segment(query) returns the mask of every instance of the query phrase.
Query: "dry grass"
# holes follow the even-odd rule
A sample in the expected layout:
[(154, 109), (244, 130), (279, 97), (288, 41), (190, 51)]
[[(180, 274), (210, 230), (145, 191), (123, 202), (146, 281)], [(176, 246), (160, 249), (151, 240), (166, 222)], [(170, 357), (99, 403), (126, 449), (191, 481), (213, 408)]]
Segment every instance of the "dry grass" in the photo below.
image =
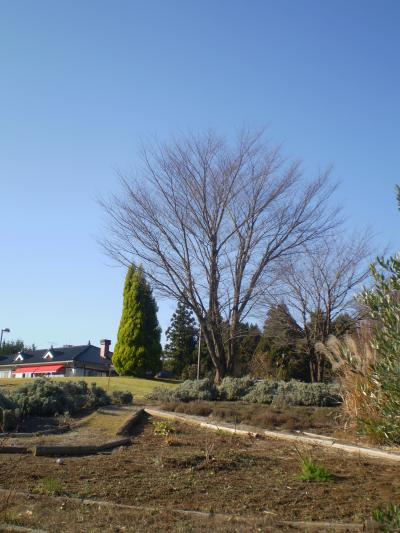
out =
[(342, 341), (332, 335), (325, 345), (319, 343), (317, 347), (328, 359), (339, 382), (343, 399), (342, 410), (344, 423), (349, 426), (356, 426), (359, 420), (372, 420), (377, 416), (376, 405), (377, 387), (372, 378), (372, 368), (376, 360), (376, 352), (372, 349), (369, 330), (361, 329), (357, 335), (346, 336)]
[(130, 411), (118, 410), (113, 411), (106, 411), (108, 412), (97, 411), (79, 421), (76, 425), (78, 427), (83, 427), (91, 431), (111, 436), (116, 434), (117, 430), (121, 427), (123, 423), (132, 413)]
[(303, 430), (312, 429), (330, 433), (338, 429), (337, 418), (338, 408), (314, 407), (287, 407), (282, 409), (274, 408), (270, 406), (255, 404), (250, 404), (243, 402), (216, 402), (197, 401), (188, 403), (178, 402), (165, 403), (161, 406), (164, 410), (199, 416), (208, 416), (234, 424), (243, 424), (270, 429)]

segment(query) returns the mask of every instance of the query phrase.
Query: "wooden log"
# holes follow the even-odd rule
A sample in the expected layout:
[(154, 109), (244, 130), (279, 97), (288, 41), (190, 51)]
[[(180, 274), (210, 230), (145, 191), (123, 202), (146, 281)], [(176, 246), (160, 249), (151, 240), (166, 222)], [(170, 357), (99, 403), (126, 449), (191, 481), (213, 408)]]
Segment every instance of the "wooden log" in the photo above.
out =
[(12, 446), (0, 446), (0, 453), (7, 454), (22, 454), (29, 453), (29, 451), (30, 451), (28, 447)]
[(35, 456), (54, 456), (58, 457), (63, 456), (80, 456), (91, 455), (111, 450), (120, 446), (125, 446), (131, 443), (130, 438), (124, 438), (98, 445), (86, 445), (64, 446), (52, 446), (38, 445), (33, 448), (33, 452)]
[(116, 435), (129, 435), (132, 429), (136, 424), (142, 417), (146, 411), (142, 408), (141, 408), (127, 418), (124, 422), (120, 427), (116, 433)]
[(74, 456), (91, 455), (97, 453), (98, 446), (96, 445), (65, 446), (54, 446), (38, 445), (33, 447), (33, 454), (36, 456)]
[(131, 443), (131, 439), (129, 438), (124, 438), (116, 440), (97, 446), (97, 453), (101, 452), (106, 451), (113, 449), (117, 447), (130, 445)]

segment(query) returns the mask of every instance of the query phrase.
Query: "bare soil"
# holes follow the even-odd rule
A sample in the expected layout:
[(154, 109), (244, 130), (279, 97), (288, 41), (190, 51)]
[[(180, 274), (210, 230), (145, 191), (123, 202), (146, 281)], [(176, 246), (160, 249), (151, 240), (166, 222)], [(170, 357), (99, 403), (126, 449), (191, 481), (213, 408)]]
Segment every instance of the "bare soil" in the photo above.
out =
[[(54, 458), (8, 455), (0, 456), (0, 488), (11, 490), (10, 502), (2, 512), (15, 513), (7, 517), (24, 525), (40, 527), (49, 531), (102, 531), (106, 532), (127, 531), (284, 531), (283, 526), (276, 527), (276, 521), (295, 520), (361, 522), (370, 517), (373, 509), (389, 503), (400, 503), (400, 465), (345, 455), (333, 450), (306, 447), (298, 450), (292, 445), (273, 440), (248, 438), (206, 431), (189, 425), (175, 423), (167, 436), (155, 435), (153, 419), (141, 423), (136, 429), (132, 446), (115, 450), (112, 454), (63, 459), (60, 465)], [(299, 452), (328, 469), (333, 475), (333, 481), (323, 483), (303, 482), (299, 480)], [(77, 502), (54, 500), (54, 496), (88, 498), (121, 504), (139, 506), (136, 510), (114, 509), (81, 505)], [(235, 518), (215, 519), (212, 523), (199, 517), (173, 513), (176, 509), (202, 511), (230, 515), (241, 515), (245, 520), (237, 524)], [(39, 494), (38, 499), (13, 496), (13, 491), (23, 491)]]

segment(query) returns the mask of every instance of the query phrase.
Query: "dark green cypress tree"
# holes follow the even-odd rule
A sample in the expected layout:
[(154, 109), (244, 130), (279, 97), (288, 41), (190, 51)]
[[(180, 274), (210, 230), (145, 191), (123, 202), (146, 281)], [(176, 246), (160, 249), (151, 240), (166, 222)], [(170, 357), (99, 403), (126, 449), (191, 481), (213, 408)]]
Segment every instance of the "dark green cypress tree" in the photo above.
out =
[(166, 331), (167, 342), (164, 350), (164, 354), (172, 371), (178, 376), (181, 376), (183, 370), (196, 362), (197, 358), (195, 351), (197, 342), (198, 331), (192, 311), (185, 306), (182, 302), (178, 302), (176, 310), (172, 316), (170, 325)]
[(114, 353), (112, 358), (113, 364), (118, 374), (142, 377), (149, 373), (155, 374), (161, 367), (161, 355), (162, 351), (160, 341), (161, 331), (157, 318), (157, 306), (150, 287), (146, 280), (142, 269), (130, 266), (126, 276), (123, 298), (123, 309)]

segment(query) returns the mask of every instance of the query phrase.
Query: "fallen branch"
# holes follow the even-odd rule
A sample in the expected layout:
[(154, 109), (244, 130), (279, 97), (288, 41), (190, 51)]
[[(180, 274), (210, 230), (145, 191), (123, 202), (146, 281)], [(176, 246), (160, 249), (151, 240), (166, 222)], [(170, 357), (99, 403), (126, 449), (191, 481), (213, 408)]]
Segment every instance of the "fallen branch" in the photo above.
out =
[(52, 446), (38, 445), (33, 447), (33, 454), (36, 456), (78, 456), (91, 455), (111, 450), (117, 447), (129, 445), (131, 442), (130, 438), (125, 438), (116, 440), (100, 445), (89, 445), (67, 446)]

